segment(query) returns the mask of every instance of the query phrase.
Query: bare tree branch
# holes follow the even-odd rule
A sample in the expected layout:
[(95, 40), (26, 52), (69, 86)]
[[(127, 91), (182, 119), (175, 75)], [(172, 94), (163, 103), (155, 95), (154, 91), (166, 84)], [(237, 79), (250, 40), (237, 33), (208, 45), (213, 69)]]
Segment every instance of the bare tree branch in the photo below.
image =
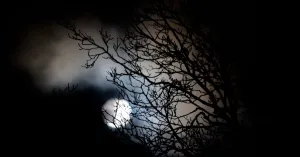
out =
[(53, 94), (66, 93), (70, 93), (76, 91), (76, 90), (78, 86), (78, 84), (70, 86), (69, 82), (68, 84), (63, 90), (59, 88), (56, 89), (55, 87), (52, 91)]
[[(212, 140), (220, 138), (222, 134), (220, 130), (230, 129), (233, 125), (238, 125), (236, 111), (238, 106), (234, 97), (231, 93), (227, 92), (227, 88), (233, 88), (227, 77), (221, 69), (220, 59), (213, 50), (205, 33), (196, 33), (192, 27), (186, 21), (184, 17), (180, 15), (180, 9), (175, 9), (162, 2), (158, 2), (152, 9), (140, 9), (132, 24), (126, 30), (124, 37), (115, 39), (106, 31), (102, 27), (99, 31), (102, 41), (95, 41), (92, 37), (76, 28), (74, 24), (66, 23), (61, 25), (71, 31), (70, 38), (77, 41), (81, 50), (86, 52), (89, 57), (84, 67), (91, 68), (100, 57), (111, 60), (123, 68), (123, 72), (113, 67), (108, 73), (110, 77), (107, 77), (108, 81), (117, 86), (122, 99), (126, 99), (130, 104), (133, 111), (131, 114), (132, 119), (128, 121), (126, 126), (119, 126), (115, 128), (115, 132), (123, 133), (137, 141), (149, 147), (154, 155), (161, 156), (177, 155), (192, 156), (196, 156), (201, 155), (202, 150), (206, 148)], [(116, 122), (116, 118), (110, 119), (105, 117), (107, 121), (115, 125), (122, 122)], [(185, 113), (181, 113), (180, 108), (188, 108), (188, 106), (192, 106), (189, 112)], [(111, 117), (115, 117), (106, 111), (103, 111)], [(98, 52), (92, 54), (90, 50), (95, 50)]]

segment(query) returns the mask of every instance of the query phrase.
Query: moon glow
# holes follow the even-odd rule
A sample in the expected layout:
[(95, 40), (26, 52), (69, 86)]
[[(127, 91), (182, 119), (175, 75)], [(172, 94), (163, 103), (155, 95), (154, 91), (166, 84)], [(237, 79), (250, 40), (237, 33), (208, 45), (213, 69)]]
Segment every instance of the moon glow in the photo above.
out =
[(128, 102), (129, 101), (127, 101), (123, 99), (110, 99), (104, 104), (103, 108), (104, 116), (104, 120), (107, 125), (111, 128), (115, 128), (124, 127), (130, 119), (131, 108)]

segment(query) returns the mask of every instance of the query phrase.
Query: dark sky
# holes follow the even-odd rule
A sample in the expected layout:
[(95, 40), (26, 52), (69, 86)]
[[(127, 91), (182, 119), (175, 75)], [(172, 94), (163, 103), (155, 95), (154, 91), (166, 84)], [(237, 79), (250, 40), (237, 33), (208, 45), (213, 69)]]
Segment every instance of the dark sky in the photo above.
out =
[[(122, 1), (110, 0), (108, 1), (89, 2), (87, 1), (72, 1), (71, 3), (59, 1), (39, 2), (23, 2), (15, 4), (8, 4), (7, 11), (2, 11), (4, 40), (8, 41), (1, 51), (8, 56), (8, 68), (6, 68), (8, 74), (5, 78), (5, 91), (7, 95), (5, 99), (4, 107), (9, 111), (7, 122), (10, 127), (9, 142), (13, 144), (17, 143), (23, 145), (18, 148), (21, 152), (27, 152), (40, 154), (35, 149), (42, 150), (41, 155), (50, 153), (55, 155), (60, 154), (76, 155), (78, 150), (82, 154), (90, 153), (93, 155), (105, 154), (114, 156), (117, 151), (124, 151), (124, 155), (127, 154), (134, 155), (134, 151), (138, 157), (140, 153), (136, 147), (122, 145), (114, 136), (104, 129), (102, 123), (99, 119), (100, 115), (98, 111), (102, 104), (107, 100), (115, 95), (116, 91), (112, 89), (107, 91), (91, 87), (87, 90), (76, 93), (77, 94), (65, 95), (58, 97), (42, 94), (40, 90), (34, 86), (33, 77), (25, 71), (14, 66), (14, 59), (17, 54), (16, 50), (22, 41), (32, 30), (39, 29), (46, 23), (50, 21), (67, 18), (74, 18), (85, 13), (91, 13), (99, 18), (103, 23), (108, 24), (122, 26), (126, 26), (133, 13), (133, 9), (145, 3), (139, 0)], [(209, 25), (216, 30), (216, 35), (220, 38), (216, 42), (218, 49), (223, 52), (222, 54), (228, 61), (237, 63), (238, 70), (241, 80), (242, 97), (255, 113), (255, 98), (253, 98), (256, 76), (254, 75), (255, 55), (255, 16), (254, 3), (230, 3), (200, 2), (196, 0), (191, 5), (191, 13), (200, 20), (195, 23), (195, 26), (202, 23)], [(83, 108), (81, 104), (86, 104)]]

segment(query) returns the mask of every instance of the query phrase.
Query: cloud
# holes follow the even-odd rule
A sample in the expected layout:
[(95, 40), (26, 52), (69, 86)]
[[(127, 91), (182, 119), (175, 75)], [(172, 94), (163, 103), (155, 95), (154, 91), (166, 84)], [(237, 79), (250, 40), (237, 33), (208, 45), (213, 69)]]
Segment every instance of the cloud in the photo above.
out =
[[(82, 66), (88, 58), (85, 52), (80, 51), (76, 41), (69, 39), (67, 30), (53, 22), (50, 22), (35, 29), (30, 30), (27, 36), (19, 48), (18, 56), (19, 66), (33, 75), (34, 81), (42, 91), (49, 91), (56, 87), (62, 87), (69, 83), (77, 83), (91, 85), (105, 89), (110, 88), (113, 86), (106, 81), (107, 72), (110, 68), (116, 66), (109, 60), (100, 59), (96, 62), (95, 67), (90, 69), (86, 69)], [(92, 17), (86, 17), (77, 19), (77, 25), (85, 32), (93, 36), (94, 39), (99, 40), (98, 30), (102, 24), (99, 21)], [(103, 26), (106, 28), (116, 36), (119, 34), (117, 29), (111, 26)]]
[[(111, 67), (117, 67), (118, 71), (122, 71), (122, 68), (109, 60), (103, 59), (99, 59), (96, 63), (94, 67), (90, 69), (86, 69), (82, 67), (88, 58), (86, 52), (80, 51), (76, 41), (69, 39), (68, 35), (68, 31), (64, 28), (53, 23), (49, 23), (45, 26), (38, 29), (32, 30), (20, 48), (20, 52), (19, 65), (23, 66), (26, 70), (32, 74), (36, 83), (41, 90), (45, 91), (49, 91), (56, 87), (64, 86), (69, 83), (74, 84), (76, 83), (90, 85), (103, 89), (108, 89), (113, 87), (113, 85), (106, 81), (107, 71), (109, 71)], [(85, 17), (83, 18), (79, 18), (76, 22), (78, 28), (92, 37), (97, 43), (102, 43), (98, 31), (101, 25), (102, 26), (111, 33), (113, 37), (119, 37), (124, 33), (116, 28), (118, 27), (104, 25), (99, 21), (92, 17)], [(196, 106), (182, 102), (177, 105), (177, 115), (184, 115), (194, 110)], [(161, 118), (159, 115), (152, 115), (146, 118), (148, 118), (155, 123)], [(178, 75), (171, 75), (172, 79), (183, 80), (183, 74), (179, 73)], [(142, 66), (145, 67), (156, 66), (152, 63), (143, 61)], [(187, 122), (184, 118), (191, 118), (201, 111), (180, 119), (186, 124)], [(192, 91), (202, 91), (199, 85), (194, 85)], [(212, 112), (212, 109), (205, 106), (202, 107), (209, 111), (207, 112)], [(135, 122), (142, 125), (145, 123), (141, 121), (137, 120)], [(198, 106), (204, 105), (199, 102), (195, 101)], [(159, 91), (158, 86), (152, 87), (157, 91)], [(177, 120), (172, 122), (179, 125), (181, 125)], [(177, 62), (173, 67), (180, 67)], [(161, 80), (163, 76), (159, 76), (157, 81)], [(208, 98), (207, 96), (203, 98), (206, 102)], [(126, 77), (122, 81), (128, 81)], [(194, 94), (200, 96), (200, 92)], [(158, 98), (158, 100), (162, 99), (162, 103), (164, 98)], [(148, 124), (145, 125), (152, 127), (152, 125)], [(147, 102), (144, 97), (145, 102)]]

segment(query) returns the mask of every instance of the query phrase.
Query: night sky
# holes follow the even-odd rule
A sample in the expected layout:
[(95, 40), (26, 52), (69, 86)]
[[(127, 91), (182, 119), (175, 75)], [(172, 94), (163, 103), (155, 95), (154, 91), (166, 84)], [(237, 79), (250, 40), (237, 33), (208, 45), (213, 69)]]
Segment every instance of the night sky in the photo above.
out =
[[(80, 1), (64, 2), (60, 1), (38, 2), (23, 2), (16, 4), (7, 4), (8, 11), (2, 11), (3, 21), (2, 28), (4, 39), (8, 42), (1, 50), (7, 56), (8, 66), (3, 67), (7, 73), (4, 85), (5, 101), (3, 105), (7, 112), (6, 122), (10, 128), (7, 135), (10, 144), (19, 145), (10, 152), (15, 154), (35, 154), (41, 156), (50, 154), (55, 155), (76, 155), (81, 154), (85, 156), (117, 156), (121, 151), (124, 156), (145, 156), (146, 149), (136, 144), (131, 143), (123, 144), (108, 130), (100, 119), (100, 110), (105, 101), (116, 96), (117, 91), (109, 85), (103, 88), (98, 84), (92, 84), (84, 78), (78, 82), (80, 87), (85, 86), (85, 89), (79, 89), (74, 93), (65, 93), (54, 95), (45, 92), (44, 88), (48, 88), (48, 92), (54, 87), (64, 88), (68, 82), (69, 76), (77, 75), (73, 67), (78, 64), (84, 64), (84, 60), (74, 60), (75, 64), (67, 64), (63, 66), (71, 67), (62, 78), (42, 74), (37, 77), (36, 71), (54, 67), (46, 62), (44, 66), (34, 64), (34, 66), (42, 66), (34, 70), (29, 70), (36, 57), (26, 55), (27, 59), (20, 62), (20, 58), (25, 55), (24, 48), (30, 38), (31, 49), (35, 49), (34, 55), (39, 54), (52, 55), (52, 51), (57, 48), (56, 44), (68, 37), (62, 37), (64, 33), (57, 33), (57, 26), (53, 26), (56, 20), (71, 19), (92, 17), (108, 27), (126, 27), (130, 22), (134, 8), (145, 5), (145, 1), (137, 0), (124, 1), (111, 0), (98, 2)], [(218, 38), (215, 42), (215, 48), (219, 50), (225, 61), (236, 63), (237, 73), (240, 79), (241, 98), (248, 107), (252, 118), (257, 109), (256, 101), (253, 97), (256, 77), (254, 72), (255, 58), (255, 8), (253, 3), (202, 1), (195, 0), (191, 2), (190, 11), (199, 21), (195, 22), (195, 27), (205, 24), (214, 29)], [(249, 140), (243, 151), (251, 152), (254, 148), (254, 142), (250, 140), (255, 134), (250, 130), (245, 139)], [(103, 75), (94, 75), (95, 80), (104, 78)], [(67, 59), (62, 61), (58, 60), (55, 64), (68, 63)], [(103, 72), (105, 64), (99, 62), (99, 67)], [(55, 84), (48, 83), (54, 80), (60, 80)], [(54, 45), (50, 46), (46, 43), (51, 44), (52, 41)], [(39, 85), (40, 81), (45, 85)], [(91, 77), (88, 73), (86, 78)], [(81, 76), (82, 72), (77, 74)]]

